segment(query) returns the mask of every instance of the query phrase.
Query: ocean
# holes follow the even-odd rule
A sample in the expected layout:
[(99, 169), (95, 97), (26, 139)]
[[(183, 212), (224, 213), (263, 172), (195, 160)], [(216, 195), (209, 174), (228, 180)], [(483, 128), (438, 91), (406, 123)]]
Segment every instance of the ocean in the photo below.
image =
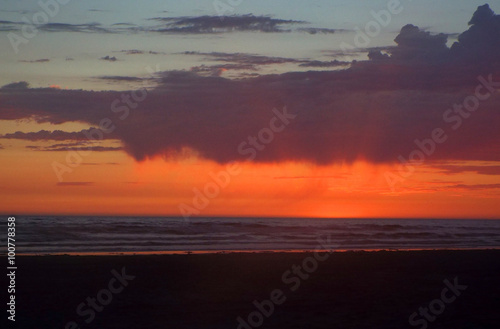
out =
[[(195, 218), (187, 221), (181, 218), (137, 217), (81, 217), (21, 216), (16, 218), (16, 248), (18, 254), (103, 253), (180, 252), (267, 251), (290, 251), (313, 250), (318, 249), (318, 240), (329, 241), (330, 250), (355, 250), (459, 249), (500, 248), (500, 220), (402, 219), (320, 219), (298, 218)], [(2, 222), (2, 228), (6, 233), (6, 222)]]

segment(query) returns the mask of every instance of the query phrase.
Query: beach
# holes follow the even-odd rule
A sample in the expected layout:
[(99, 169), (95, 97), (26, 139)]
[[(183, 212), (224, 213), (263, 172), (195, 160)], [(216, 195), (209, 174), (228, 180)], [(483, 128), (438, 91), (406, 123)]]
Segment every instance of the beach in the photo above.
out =
[[(17, 309), (16, 320), (17, 328), (253, 328), (425, 328), (497, 328), (500, 323), (500, 261), (500, 250), (435, 250), (431, 251), (392, 251), (316, 253), (311, 252), (282, 253), (221, 253), (174, 255), (18, 256), (16, 300)], [(427, 316), (419, 314), (419, 307), (429, 308)]]

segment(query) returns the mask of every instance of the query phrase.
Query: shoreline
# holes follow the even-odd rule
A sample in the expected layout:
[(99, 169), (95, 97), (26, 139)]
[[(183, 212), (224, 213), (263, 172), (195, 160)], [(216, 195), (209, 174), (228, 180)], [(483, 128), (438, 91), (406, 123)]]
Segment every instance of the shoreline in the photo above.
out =
[[(195, 255), (228, 254), (279, 254), (290, 253), (295, 254), (316, 252), (325, 253), (347, 253), (351, 252), (356, 253), (393, 252), (434, 251), (470, 251), (474, 250), (479, 251), (500, 250), (500, 247), (470, 247), (462, 248), (458, 247), (444, 248), (384, 248), (362, 249), (278, 249), (274, 250), (270, 249), (260, 250), (203, 250), (181, 251), (127, 251), (105, 252), (66, 252), (44, 253), (19, 253), (15, 256), (23, 257), (40, 256), (44, 257), (49, 256), (121, 256), (176, 255)], [(7, 253), (0, 253), (0, 256), (7, 256)]]

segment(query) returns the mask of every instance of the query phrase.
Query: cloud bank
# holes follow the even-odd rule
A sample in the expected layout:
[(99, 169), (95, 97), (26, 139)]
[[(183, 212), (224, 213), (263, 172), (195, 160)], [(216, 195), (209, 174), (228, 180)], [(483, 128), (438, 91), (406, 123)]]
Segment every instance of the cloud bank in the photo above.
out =
[[(257, 136), (262, 129), (268, 127), (274, 108), (297, 116), (270, 144), (261, 143), (262, 149), (253, 161), (260, 162), (301, 161), (319, 164), (342, 163), (364, 160), (374, 163), (396, 162), (399, 155), (408, 155), (415, 147), (415, 140), (425, 141), (437, 127), (443, 129), (449, 139), (432, 155), (432, 160), (479, 160), (500, 161), (500, 110), (500, 97), (496, 91), (500, 86), (500, 57), (499, 17), (482, 5), (474, 15), (469, 30), (460, 35), (457, 42), (450, 48), (446, 47), (447, 36), (443, 34), (433, 35), (412, 25), (404, 26), (395, 41), (397, 46), (389, 49), (387, 54), (373, 49), (369, 61), (352, 63), (349, 69), (327, 72), (295, 72), (237, 80), (230, 80), (215, 76), (204, 77), (192, 72), (164, 72), (160, 78), (160, 84), (139, 102), (134, 100), (133, 92), (126, 94), (115, 92), (96, 92), (3, 87), (0, 91), (0, 119), (11, 120), (31, 118), (39, 122), (60, 123), (79, 120), (97, 127), (103, 118), (109, 118), (115, 127), (113, 137), (121, 140), (125, 151), (139, 161), (153, 156), (176, 157), (190, 149), (200, 157), (222, 163), (247, 160), (237, 149), (251, 136)], [(245, 26), (250, 29), (282, 29), (280, 21), (249, 19), (243, 21), (226, 21), (224, 27)], [(470, 113), (455, 107), (474, 94), (481, 82), (477, 79), (481, 74), (483, 78), (481, 93), (490, 92), (488, 99), (481, 102), (477, 110)], [(191, 20), (181, 21), (164, 21), (172, 28), (184, 28), (194, 30), (211, 29), (215, 23), (211, 19)], [(234, 54), (203, 54), (226, 61), (234, 61)], [(251, 65), (261, 59), (244, 55), (239, 62)]]
[[(208, 16), (156, 17), (147, 19), (153, 25), (144, 25), (140, 26), (132, 23), (119, 23), (108, 26), (98, 23), (84, 23), (80, 24), (64, 23), (49, 23), (37, 26), (37, 29), (46, 32), (109, 33), (145, 33), (150, 32), (155, 33), (178, 34), (206, 34), (221, 33), (244, 32), (258, 32), (273, 33), (294, 32), (307, 33), (312, 35), (317, 34), (330, 34), (347, 31), (342, 29), (333, 29), (318, 27), (296, 27), (308, 24), (310, 22), (287, 19), (280, 19), (267, 16), (256, 16), (252, 14), (245, 15), (217, 16)], [(0, 20), (0, 31), (10, 32), (21, 31), (25, 23), (23, 22), (6, 21)]]

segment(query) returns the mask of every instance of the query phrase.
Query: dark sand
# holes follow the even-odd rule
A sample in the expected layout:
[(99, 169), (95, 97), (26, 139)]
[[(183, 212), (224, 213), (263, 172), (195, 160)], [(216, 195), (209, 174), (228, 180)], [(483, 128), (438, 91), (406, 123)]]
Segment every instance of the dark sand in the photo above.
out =
[[(446, 286), (442, 281), (458, 278), (459, 284), (469, 286), (454, 302), (447, 304), (444, 311), (427, 328), (478, 329), (500, 329), (500, 250), (477, 251), (443, 251), (357, 252), (334, 253), (303, 281), (297, 291), (291, 292), (292, 283), (286, 284), (281, 280), (283, 273), (295, 265), (301, 265), (304, 258), (311, 255), (299, 253), (255, 254), (156, 255), (124, 256), (18, 256), (17, 285), (17, 320), (14, 327), (10, 322), (8, 328), (64, 328), (69, 321), (76, 321), (80, 328), (140, 328), (237, 328), (237, 316), (247, 319), (249, 313), (256, 310), (253, 301), (269, 299), (271, 291), (281, 289), (287, 298), (259, 328), (422, 328), (408, 323), (409, 315), (439, 297)], [(114, 268), (120, 272), (123, 267), (135, 278), (122, 292), (114, 295), (112, 301), (87, 325), (75, 310), (89, 296), (95, 297), (100, 290), (107, 287)]]

